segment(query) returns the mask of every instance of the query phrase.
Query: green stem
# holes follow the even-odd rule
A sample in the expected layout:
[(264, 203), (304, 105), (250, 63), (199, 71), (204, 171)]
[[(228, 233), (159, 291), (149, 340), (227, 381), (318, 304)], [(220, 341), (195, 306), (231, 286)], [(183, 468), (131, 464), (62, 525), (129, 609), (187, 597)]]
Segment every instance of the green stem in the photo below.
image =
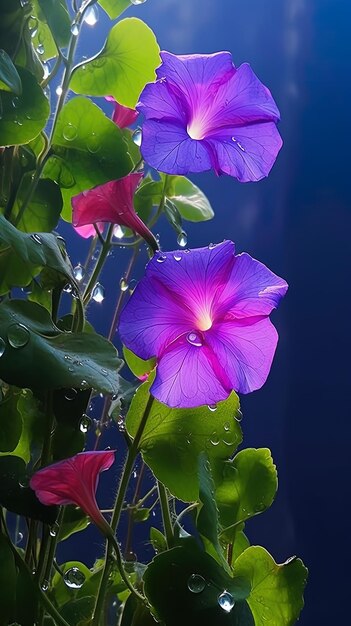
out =
[(173, 547), (174, 543), (174, 536), (173, 529), (169, 507), (168, 495), (165, 487), (162, 483), (158, 481), (158, 491), (160, 503), (164, 530), (168, 548)]
[(90, 299), (92, 291), (94, 287), (102, 269), (111, 247), (111, 242), (113, 234), (114, 224), (110, 224), (109, 227), (106, 239), (103, 244), (96, 264), (88, 283), (83, 296), (83, 302), (85, 306), (88, 303)]
[[(137, 456), (139, 451), (139, 446), (144, 430), (148, 418), (152, 407), (153, 397), (149, 396), (145, 410), (134, 439), (128, 451), (117, 494), (110, 526), (114, 537), (120, 518), (125, 496), (131, 473)], [(92, 626), (99, 626), (100, 622), (100, 618), (104, 605), (104, 601), (107, 591), (108, 581), (111, 565), (111, 558), (113, 545), (111, 541), (108, 541), (106, 553), (105, 564), (101, 579), (95, 606)], [(123, 570), (123, 565), (121, 561), (118, 565), (122, 568), (121, 575)]]

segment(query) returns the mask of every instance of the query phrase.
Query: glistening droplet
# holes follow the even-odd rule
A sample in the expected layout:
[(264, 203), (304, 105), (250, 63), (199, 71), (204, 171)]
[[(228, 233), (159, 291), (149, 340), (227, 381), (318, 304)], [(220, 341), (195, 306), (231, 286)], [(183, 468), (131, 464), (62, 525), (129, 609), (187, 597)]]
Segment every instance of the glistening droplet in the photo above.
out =
[(130, 0), (133, 5), (138, 5), (142, 4), (146, 2), (146, 0)]
[(79, 282), (83, 280), (85, 272), (84, 267), (79, 263), (74, 267), (73, 272), (74, 278)]
[(66, 571), (63, 577), (64, 582), (66, 586), (72, 589), (80, 589), (83, 585), (85, 581), (85, 575), (77, 567), (73, 567)]
[(85, 434), (90, 429), (92, 424), (92, 420), (88, 415), (84, 414), (83, 414), (80, 421), (79, 426), (80, 431)]
[(79, 28), (77, 23), (75, 22), (73, 22), (71, 26), (71, 32), (73, 36), (77, 36), (79, 33)]
[(64, 127), (64, 128), (62, 132), (64, 138), (68, 141), (73, 141), (77, 136), (77, 129), (73, 124), (69, 123)]
[(177, 261), (181, 261), (182, 257), (181, 254), (176, 252), (173, 256), (173, 258)]
[(19, 349), (24, 347), (28, 344), (30, 337), (30, 332), (27, 327), (19, 323), (15, 323), (10, 326), (7, 333), (8, 342), (12, 348)]
[(93, 289), (92, 294), (92, 298), (95, 302), (100, 303), (102, 303), (104, 299), (105, 295), (105, 290), (103, 286), (98, 282)]
[(40, 244), (42, 244), (42, 241), (39, 235), (35, 233), (34, 233), (30, 235), (31, 239), (37, 243)]
[(177, 242), (179, 246), (184, 247), (186, 246), (188, 241), (187, 236), (187, 234), (183, 231), (178, 235), (177, 240)]
[(206, 581), (205, 580), (201, 575), (197, 574), (191, 574), (191, 575), (188, 580), (187, 584), (188, 588), (191, 592), (196, 594), (201, 593), (204, 589), (206, 585)]
[(101, 146), (100, 145), (100, 141), (97, 135), (93, 132), (87, 139), (87, 147), (89, 152), (93, 154), (99, 151)]
[(126, 281), (124, 277), (123, 276), (120, 280), (119, 284), (120, 286), (120, 290), (123, 292), (127, 291), (129, 286), (127, 281)]
[(91, 26), (95, 26), (99, 18), (98, 10), (96, 6), (90, 6), (86, 11), (84, 15), (84, 21), (87, 25)]
[(235, 602), (233, 596), (227, 591), (222, 592), (218, 597), (218, 603), (221, 608), (227, 613), (231, 612), (235, 604)]
[(162, 263), (166, 261), (167, 260), (167, 256), (162, 254), (157, 256), (157, 261), (158, 263)]
[(211, 404), (213, 405), (208, 405), (208, 409), (212, 412), (215, 412), (217, 409), (217, 405), (215, 404)]
[(187, 341), (192, 345), (197, 347), (201, 347), (203, 344), (201, 336), (196, 332), (194, 331), (190, 332), (189, 332), (186, 337)]
[(77, 394), (77, 390), (73, 388), (69, 389), (67, 389), (65, 395), (65, 399), (69, 401), (73, 401), (76, 398)]
[(4, 353), (6, 348), (6, 345), (3, 339), (0, 336), (0, 357), (3, 356)]
[(113, 232), (113, 236), (117, 238), (118, 239), (122, 239), (124, 235), (124, 231), (122, 227), (118, 224), (116, 225), (115, 226)]
[(141, 146), (142, 140), (142, 132), (140, 128), (138, 128), (133, 132), (132, 137), (132, 139), (135, 144), (139, 147)]

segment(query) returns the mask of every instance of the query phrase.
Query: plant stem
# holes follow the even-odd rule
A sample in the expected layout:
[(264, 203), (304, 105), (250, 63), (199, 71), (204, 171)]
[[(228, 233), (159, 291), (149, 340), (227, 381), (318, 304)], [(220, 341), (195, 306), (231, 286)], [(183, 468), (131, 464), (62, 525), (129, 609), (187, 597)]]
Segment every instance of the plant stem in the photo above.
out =
[[(108, 336), (108, 340), (112, 341), (117, 327), (119, 317), (124, 300), (126, 295), (126, 291), (120, 291), (117, 302), (114, 315)], [(128, 283), (138, 257), (139, 251), (139, 246), (134, 246), (133, 254), (130, 260), (124, 275), (124, 280)]]
[(107, 236), (104, 242), (100, 251), (99, 257), (96, 264), (91, 276), (86, 287), (83, 297), (83, 302), (85, 306), (89, 302), (93, 288), (94, 288), (96, 281), (99, 276), (109, 252), (111, 247), (111, 242), (113, 234), (114, 224), (110, 224), (108, 230)]
[(158, 481), (157, 485), (158, 487), (158, 491), (161, 508), (161, 512), (162, 516), (164, 530), (168, 548), (173, 547), (174, 543), (174, 536), (173, 529), (169, 507), (168, 495), (165, 487), (162, 483)]
[[(125, 496), (131, 473), (137, 456), (139, 451), (139, 446), (144, 430), (148, 418), (152, 407), (153, 397), (150, 395), (137, 431), (134, 439), (128, 451), (123, 472), (122, 473), (120, 483), (117, 492), (112, 518), (110, 524), (111, 530), (114, 536), (120, 519)], [(111, 565), (111, 558), (113, 545), (111, 541), (108, 541), (105, 560), (105, 565), (101, 579), (95, 606), (92, 626), (99, 626), (101, 613), (104, 605), (104, 599), (107, 592), (107, 588)], [(117, 564), (123, 568), (123, 563)]]

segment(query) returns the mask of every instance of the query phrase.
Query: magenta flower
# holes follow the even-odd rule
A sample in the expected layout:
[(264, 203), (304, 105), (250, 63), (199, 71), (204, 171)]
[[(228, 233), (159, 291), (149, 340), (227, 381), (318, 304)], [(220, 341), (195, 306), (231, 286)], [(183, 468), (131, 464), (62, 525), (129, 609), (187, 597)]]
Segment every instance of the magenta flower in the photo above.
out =
[[(94, 225), (92, 224), (86, 224), (88, 225), (74, 227), (76, 231), (81, 237), (85, 238), (89, 238), (96, 235), (96, 231)], [(104, 228), (104, 224), (102, 223), (97, 223), (96, 225), (101, 234), (102, 233)]]
[[(132, 173), (127, 176), (118, 180), (112, 181), (83, 192), (72, 198), (73, 216), (73, 227), (79, 227), (95, 223), (106, 222), (117, 224), (129, 228), (143, 237), (154, 250), (158, 250), (158, 245), (153, 235), (136, 213), (134, 209), (133, 202), (134, 194), (143, 176), (141, 173)], [(90, 234), (84, 236), (89, 236), (94, 233), (91, 229)]]
[(235, 69), (230, 52), (221, 52), (209, 55), (191, 55), (177, 56), (167, 52), (161, 52), (162, 63), (157, 72), (158, 81), (145, 86), (136, 109), (144, 114), (145, 120), (143, 125), (141, 151), (146, 162), (157, 170), (171, 174), (185, 174), (213, 169), (218, 174), (229, 174), (242, 182), (255, 181), (267, 176), (273, 165), (282, 144), (276, 125), (279, 118), (279, 111), (269, 91), (258, 79), (247, 63)]
[(30, 486), (35, 492), (41, 503), (45, 505), (62, 505), (73, 504), (79, 506), (105, 534), (109, 534), (109, 526), (99, 510), (96, 500), (96, 493), (100, 473), (110, 468), (115, 461), (115, 451), (109, 451), (85, 452), (79, 453), (72, 457), (45, 467), (34, 474), (30, 481)]
[(130, 126), (136, 120), (138, 116), (138, 112), (134, 109), (132, 109), (120, 104), (111, 96), (108, 96), (104, 98), (110, 102), (114, 103), (114, 109), (112, 117), (113, 122), (121, 128), (124, 128)]
[(268, 377), (278, 338), (277, 332), (268, 317), (287, 291), (287, 283), (273, 273), (264, 265), (245, 253), (235, 256), (234, 242), (226, 241), (218, 245), (205, 248), (164, 253), (158, 252), (147, 265), (146, 274), (137, 286), (121, 315), (119, 330), (123, 343), (138, 356), (146, 360), (156, 356), (156, 377), (151, 389), (152, 394), (160, 401), (172, 407), (190, 408), (206, 404), (210, 405), (227, 398), (232, 390), (247, 393), (260, 388)]

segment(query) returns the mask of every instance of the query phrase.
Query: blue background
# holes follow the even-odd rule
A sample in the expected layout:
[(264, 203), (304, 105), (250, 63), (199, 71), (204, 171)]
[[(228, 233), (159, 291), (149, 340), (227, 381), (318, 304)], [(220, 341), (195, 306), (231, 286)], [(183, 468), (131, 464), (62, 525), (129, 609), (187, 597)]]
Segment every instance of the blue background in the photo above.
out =
[[(247, 250), (290, 283), (288, 295), (273, 319), (280, 333), (280, 343), (268, 382), (263, 389), (242, 399), (244, 442), (245, 446), (270, 447), (278, 468), (280, 484), (276, 501), (269, 511), (248, 523), (247, 532), (252, 542), (264, 545), (279, 563), (294, 553), (300, 555), (311, 570), (301, 621), (302, 626), (347, 624), (349, 587), (350, 415), (350, 234), (351, 230), (350, 195), (350, 105), (351, 101), (350, 44), (351, 8), (347, 0), (151, 0), (127, 13), (143, 18), (154, 29), (162, 48), (178, 53), (231, 51), (236, 65), (248, 60), (260, 79), (269, 86), (281, 111), (280, 131), (284, 139), (284, 147), (268, 179), (259, 183), (241, 185), (233, 179), (206, 174), (192, 178), (208, 196), (216, 212), (214, 221), (197, 226), (186, 224), (191, 248), (227, 238), (235, 240), (238, 251)], [(106, 288), (105, 305), (90, 304), (90, 319), (100, 331), (107, 332), (118, 290), (118, 283), (128, 257), (122, 252), (116, 261), (110, 258), (102, 280)], [(79, 49), (80, 54), (89, 56), (98, 50), (107, 31), (108, 21), (100, 8), (100, 22), (92, 29), (86, 26)], [(90, 562), (102, 546), (100, 538), (90, 529), (70, 557)], [(88, 246), (76, 237), (66, 224), (62, 228), (75, 261), (83, 260)], [(163, 220), (158, 228), (164, 250), (176, 247), (175, 235)], [(145, 257), (139, 262), (138, 275), (142, 272)], [(112, 109), (100, 100), (108, 113)]]

